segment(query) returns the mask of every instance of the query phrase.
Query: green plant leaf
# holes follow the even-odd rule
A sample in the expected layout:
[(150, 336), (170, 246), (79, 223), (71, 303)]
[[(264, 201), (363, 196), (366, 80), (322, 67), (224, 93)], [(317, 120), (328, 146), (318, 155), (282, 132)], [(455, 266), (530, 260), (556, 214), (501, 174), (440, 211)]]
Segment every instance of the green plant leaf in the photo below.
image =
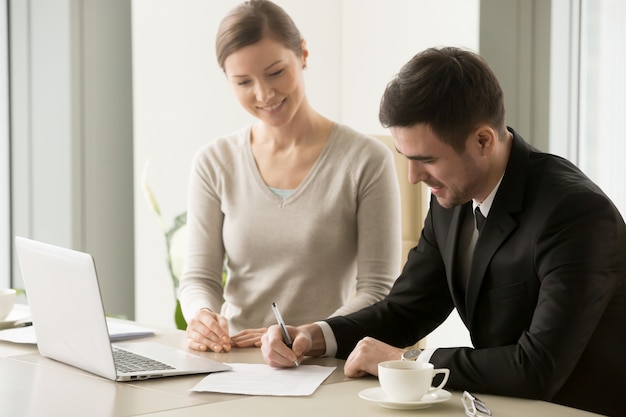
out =
[(186, 330), (187, 326), (186, 320), (185, 319), (182, 313), (181, 305), (180, 304), (180, 300), (176, 299), (176, 307), (174, 317), (177, 329), (184, 330)]

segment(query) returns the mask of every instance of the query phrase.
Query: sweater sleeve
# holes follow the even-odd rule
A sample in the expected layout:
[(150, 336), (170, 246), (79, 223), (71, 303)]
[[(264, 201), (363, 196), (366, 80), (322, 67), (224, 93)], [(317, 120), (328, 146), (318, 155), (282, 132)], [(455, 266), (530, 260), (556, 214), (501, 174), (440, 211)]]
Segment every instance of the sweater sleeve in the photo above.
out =
[(195, 156), (192, 165), (188, 188), (188, 201), (186, 251), (184, 271), (180, 281), (179, 296), (184, 317), (188, 321), (195, 316), (198, 310), (206, 308), (219, 313), (221, 308), (223, 294), (222, 275), (225, 253), (222, 236), (222, 228), (224, 217), (221, 209), (220, 184), (220, 159), (225, 159), (216, 157), (220, 149), (214, 146), (202, 148)]
[(330, 316), (345, 315), (359, 310), (383, 299), (389, 292), (399, 272), (401, 259), (402, 239), (401, 230), (400, 193), (392, 152), (385, 146), (374, 138), (365, 138), (367, 144), (353, 160), (354, 185), (357, 191), (358, 206), (357, 217), (358, 248), (357, 263), (356, 294)]

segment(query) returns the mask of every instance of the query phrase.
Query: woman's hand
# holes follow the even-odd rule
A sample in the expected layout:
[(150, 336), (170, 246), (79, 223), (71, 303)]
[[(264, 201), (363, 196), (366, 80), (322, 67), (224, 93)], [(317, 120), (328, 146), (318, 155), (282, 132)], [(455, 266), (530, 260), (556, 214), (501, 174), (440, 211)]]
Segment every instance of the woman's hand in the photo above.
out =
[(267, 332), (267, 328), (258, 328), (256, 329), (246, 329), (233, 336), (231, 339), (233, 345), (240, 348), (255, 347), (260, 347), (262, 343), (260, 338)]
[(200, 351), (227, 352), (231, 350), (231, 339), (229, 335), (227, 319), (222, 316), (207, 309), (201, 309), (196, 313), (195, 317), (189, 321), (186, 332), (188, 340), (188, 346), (192, 349)]

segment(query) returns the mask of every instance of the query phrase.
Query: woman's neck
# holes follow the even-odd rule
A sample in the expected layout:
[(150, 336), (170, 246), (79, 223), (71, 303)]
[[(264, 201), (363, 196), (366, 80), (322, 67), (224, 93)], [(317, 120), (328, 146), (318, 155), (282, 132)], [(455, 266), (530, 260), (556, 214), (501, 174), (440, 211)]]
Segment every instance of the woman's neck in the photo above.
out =
[(325, 141), (333, 126), (333, 122), (315, 111), (307, 105), (305, 109), (301, 109), (289, 123), (279, 126), (271, 126), (261, 122), (256, 123), (253, 127), (252, 134), (252, 142), (261, 145), (269, 145), (270, 143), (279, 148), (297, 146), (310, 144), (321, 140)]

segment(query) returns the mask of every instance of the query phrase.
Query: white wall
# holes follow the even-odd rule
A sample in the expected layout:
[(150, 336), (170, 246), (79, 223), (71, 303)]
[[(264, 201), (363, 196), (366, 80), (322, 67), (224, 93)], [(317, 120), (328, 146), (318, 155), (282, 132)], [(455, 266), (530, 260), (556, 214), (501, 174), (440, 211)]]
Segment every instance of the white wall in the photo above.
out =
[[(148, 206), (142, 193), (141, 180), (144, 163), (151, 161), (147, 179), (157, 198), (167, 224), (185, 208), (187, 177), (192, 155), (204, 143), (248, 123), (250, 119), (237, 104), (214, 58), (214, 36), (219, 21), (228, 10), (240, 1), (166, 0), (133, 0), (133, 63), (135, 188), (136, 319), (144, 323), (171, 326), (174, 306), (173, 290), (165, 262), (165, 242), (156, 219)], [(327, 116), (368, 133), (385, 133), (378, 123), (378, 106), (381, 94), (389, 80), (412, 55), (427, 47), (447, 44), (478, 50), (479, 0), (450, 0), (434, 2), (426, 0), (277, 0), (292, 17), (307, 40), (310, 53), (306, 78), (309, 98), (314, 107)], [(429, 339), (431, 343), (453, 344), (467, 343), (462, 331), (454, 321), (451, 330)]]
[(341, 33), (341, 96), (342, 100), (341, 121), (365, 132), (378, 133), (388, 133), (378, 122), (379, 101), (387, 83), (412, 56), (422, 49), (439, 46), (460, 46), (478, 50), (479, 32), (479, 1), (450, 0), (440, 1), (416, 0), (341, 0), (343, 15)]

